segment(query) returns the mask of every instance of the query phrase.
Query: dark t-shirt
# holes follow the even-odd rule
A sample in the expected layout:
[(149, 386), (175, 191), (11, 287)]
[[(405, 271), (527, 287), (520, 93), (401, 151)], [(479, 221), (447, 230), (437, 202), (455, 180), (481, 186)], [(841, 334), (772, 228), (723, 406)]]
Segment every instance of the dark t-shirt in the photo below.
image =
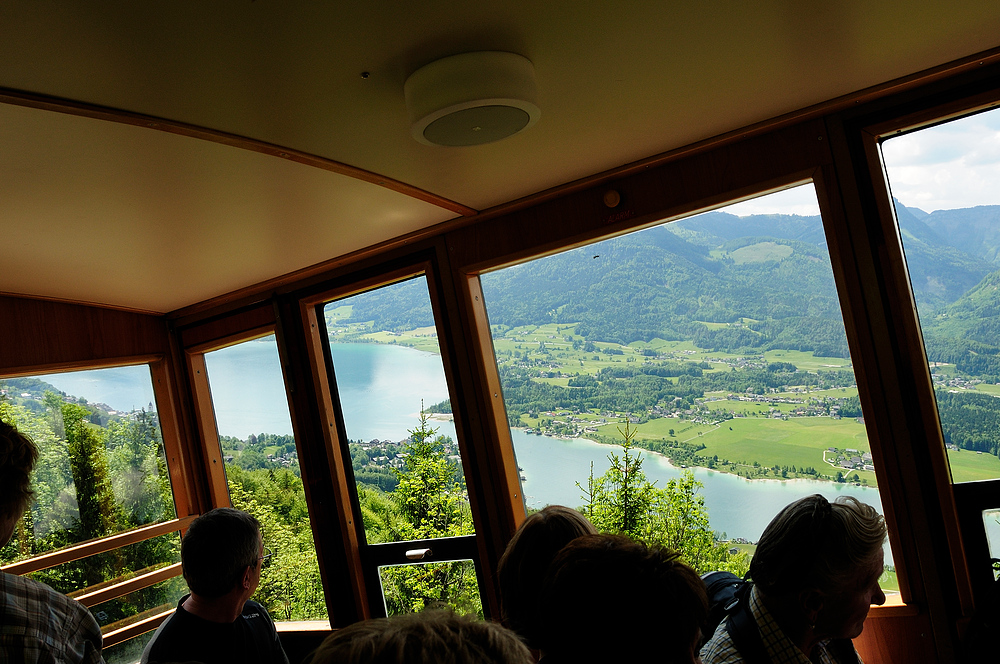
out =
[(188, 595), (180, 600), (176, 612), (159, 627), (145, 649), (141, 659), (141, 664), (162, 664), (177, 662), (199, 662), (203, 664), (288, 664), (288, 660), (282, 648), (273, 622), (263, 607), (255, 601), (246, 601), (239, 617), (232, 623), (217, 623), (205, 620), (186, 611), (182, 606)]

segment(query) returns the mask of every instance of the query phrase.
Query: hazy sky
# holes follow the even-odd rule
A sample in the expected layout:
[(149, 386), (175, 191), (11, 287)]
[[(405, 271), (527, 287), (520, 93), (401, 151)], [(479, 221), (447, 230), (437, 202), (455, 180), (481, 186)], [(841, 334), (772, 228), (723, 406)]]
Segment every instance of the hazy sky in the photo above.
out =
[[(892, 194), (906, 206), (920, 208), (927, 212), (984, 205), (1000, 205), (1000, 108), (887, 140), (883, 144), (883, 157), (889, 177)], [(806, 215), (819, 215), (814, 187), (807, 185), (722, 208), (727, 212), (740, 216), (776, 213)]]
[(1000, 111), (990, 111), (883, 141), (883, 154), (893, 195), (905, 205), (922, 209), (928, 213), (937, 210), (1000, 204)]

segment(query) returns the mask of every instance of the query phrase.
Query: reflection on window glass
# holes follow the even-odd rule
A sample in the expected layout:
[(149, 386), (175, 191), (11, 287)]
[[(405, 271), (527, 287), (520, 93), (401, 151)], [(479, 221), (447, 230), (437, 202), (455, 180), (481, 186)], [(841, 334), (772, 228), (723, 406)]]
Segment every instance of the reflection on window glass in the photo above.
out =
[(470, 560), (461, 561), (380, 567), (379, 572), (387, 616), (420, 611), (427, 607), (444, 604), (452, 607), (462, 615), (474, 614), (483, 617), (482, 605), (474, 562)]
[(102, 648), (102, 656), (106, 664), (134, 664), (140, 661), (142, 653), (145, 647), (154, 635), (154, 631), (150, 631), (141, 635), (112, 646), (106, 646)]
[[(133, 366), (30, 377), (0, 379), (0, 417), (29, 435), (39, 448), (39, 458), (31, 481), (36, 499), (17, 526), (12, 541), (0, 551), (0, 562), (11, 562), (79, 542), (98, 538), (176, 517), (148, 366)], [(112, 562), (95, 565), (85, 560), (64, 565), (63, 577), (45, 581), (66, 592), (102, 582), (117, 575), (172, 558), (176, 544), (171, 544), (161, 551), (139, 551), (133, 556), (120, 555)]]
[[(175, 510), (148, 366), (132, 366), (26, 377), (0, 379), (0, 418), (32, 437), (40, 452), (32, 479), (35, 501), (18, 524), (11, 542), (0, 551), (0, 564), (25, 559), (52, 550), (175, 518)], [(78, 594), (179, 561), (179, 536), (171, 533), (29, 574), (65, 594)], [(126, 619), (144, 610), (138, 603), (116, 599), (93, 611), (101, 624)], [(176, 579), (142, 590), (145, 603), (153, 605), (173, 601)]]
[(204, 354), (231, 500), (234, 507), (249, 512), (261, 523), (265, 545), (273, 551), (272, 563), (263, 569), (260, 585), (254, 599), (262, 603), (275, 621), (327, 619), (327, 612), (288, 408), (275, 337), (271, 335)]
[(788, 503), (810, 494), (852, 495), (882, 510), (866, 431), (822, 223), (812, 186), (806, 186), (481, 275), (495, 352), (527, 507), (561, 504), (579, 508), (603, 531), (621, 531), (676, 547), (700, 572), (722, 569), (745, 572), (756, 541), (771, 518)]
[(176, 607), (181, 597), (188, 592), (182, 577), (178, 576), (105, 602), (89, 607), (105, 633), (106, 632), (121, 628), (150, 616), (159, 614)]
[[(324, 308), (338, 390), (353, 465), (366, 540), (370, 544), (475, 534), (432, 311), (425, 277), (419, 277), (333, 302)], [(436, 566), (405, 566), (389, 568), (383, 577), (387, 609), (392, 613), (423, 605), (424, 600), (434, 595), (463, 611), (478, 595), (475, 574), (458, 573), (464, 563), (448, 563)]]
[(882, 151), (936, 395), (953, 482), (1000, 478), (1000, 370), (1000, 271), (1000, 115), (994, 110), (883, 141)]

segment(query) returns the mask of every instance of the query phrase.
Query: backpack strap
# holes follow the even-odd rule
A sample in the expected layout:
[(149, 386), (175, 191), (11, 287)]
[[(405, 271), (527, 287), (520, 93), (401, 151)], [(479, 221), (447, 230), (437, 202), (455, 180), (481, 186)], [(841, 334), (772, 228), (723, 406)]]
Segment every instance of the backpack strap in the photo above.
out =
[(763, 642), (755, 619), (750, 608), (750, 591), (753, 584), (748, 582), (736, 592), (736, 604), (729, 611), (726, 621), (726, 628), (735, 646), (747, 664), (769, 664), (770, 660)]

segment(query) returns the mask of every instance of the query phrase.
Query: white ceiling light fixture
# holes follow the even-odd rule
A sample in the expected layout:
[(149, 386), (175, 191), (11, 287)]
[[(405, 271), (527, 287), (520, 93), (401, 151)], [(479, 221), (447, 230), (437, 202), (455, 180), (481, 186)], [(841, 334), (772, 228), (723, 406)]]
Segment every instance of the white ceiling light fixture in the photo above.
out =
[(541, 116), (536, 101), (537, 92), (533, 65), (528, 59), (514, 53), (495, 51), (486, 51), (460, 54), (440, 59), (422, 67), (409, 76), (403, 87), (414, 139), (424, 144), (453, 147), (478, 145), (501, 140), (532, 126)]

